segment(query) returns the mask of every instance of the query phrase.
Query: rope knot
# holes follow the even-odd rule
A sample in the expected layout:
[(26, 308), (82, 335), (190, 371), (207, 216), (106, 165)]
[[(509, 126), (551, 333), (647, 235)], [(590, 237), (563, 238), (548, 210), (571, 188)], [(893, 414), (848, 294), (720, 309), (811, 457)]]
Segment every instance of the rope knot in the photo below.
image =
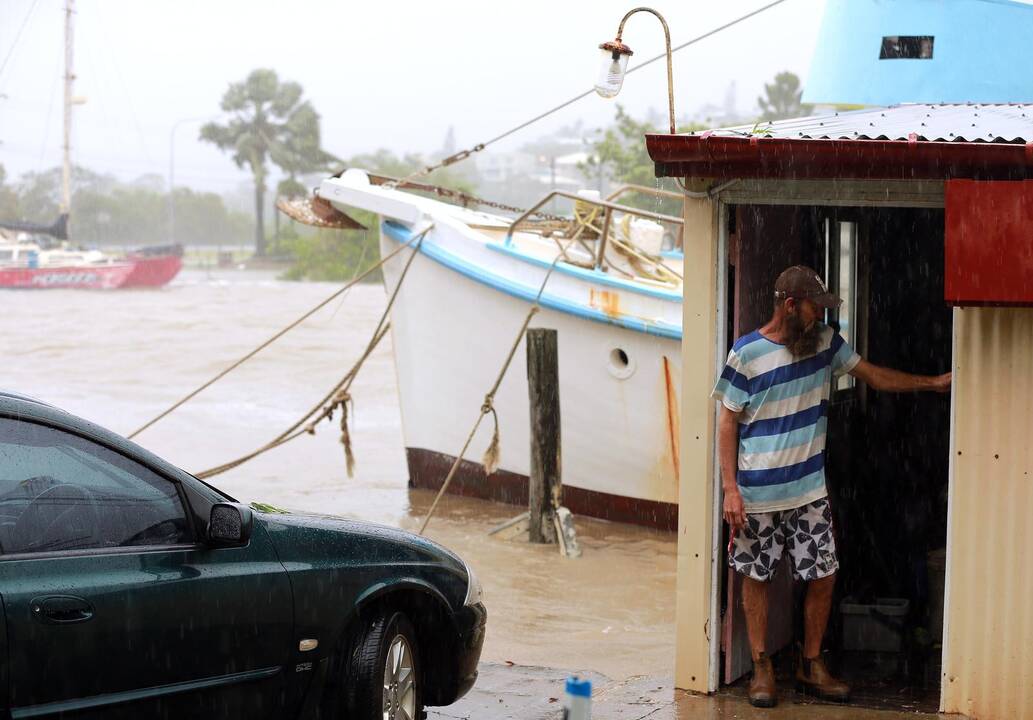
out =
[(350, 402), (354, 408), (354, 403), (350, 395), (345, 388), (336, 393), (331, 403), (329, 410), (328, 418), (332, 420), (332, 413), (335, 406), (341, 408), (341, 413), (340, 426), (341, 432), (340, 441), (344, 448), (346, 463), (346, 468), (349, 479), (353, 477), (355, 461), (352, 449), (350, 434), (348, 426), (348, 406)]
[(492, 403), (493, 398), (491, 394), (486, 396), (484, 404), (482, 406), (482, 414), (492, 413), (494, 423), (494, 428), (491, 441), (482, 458), (482, 462), (486, 475), (492, 475), (498, 468), (500, 460), (500, 443), (498, 417)]

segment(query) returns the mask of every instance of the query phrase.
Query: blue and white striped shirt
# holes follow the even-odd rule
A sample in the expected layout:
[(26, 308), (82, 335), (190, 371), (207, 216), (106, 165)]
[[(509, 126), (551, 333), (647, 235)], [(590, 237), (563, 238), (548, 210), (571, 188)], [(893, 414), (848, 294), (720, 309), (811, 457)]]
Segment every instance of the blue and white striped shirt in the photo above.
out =
[(780, 511), (800, 507), (827, 495), (824, 466), (827, 414), (832, 375), (841, 375), (853, 369), (862, 358), (830, 326), (819, 324), (820, 337), (816, 353), (806, 357), (795, 357), (782, 345), (772, 341), (755, 331), (736, 341), (711, 396), (733, 411), (740, 413), (737, 482), (748, 513)]

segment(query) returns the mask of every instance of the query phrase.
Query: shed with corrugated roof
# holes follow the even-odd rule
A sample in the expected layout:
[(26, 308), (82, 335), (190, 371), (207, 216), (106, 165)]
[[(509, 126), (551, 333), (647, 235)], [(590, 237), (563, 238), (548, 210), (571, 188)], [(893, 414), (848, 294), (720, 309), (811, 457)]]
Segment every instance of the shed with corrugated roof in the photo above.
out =
[[(761, 325), (771, 313), (773, 282), (780, 269), (799, 262), (816, 267), (845, 302), (827, 320), (870, 361), (925, 375), (954, 371), (951, 395), (886, 396), (849, 377), (834, 381), (828, 413), (827, 470), (841, 554), (840, 599), (827, 636), (848, 669), (850, 652), (864, 653), (874, 634), (847, 638), (847, 607), (874, 607), (869, 619), (900, 642), (888, 655), (907, 664), (901, 696), (927, 707), (982, 718), (1033, 718), (1033, 544), (1028, 517), (1033, 507), (1033, 207), (1033, 105), (914, 104), (847, 112), (686, 134), (646, 136), (657, 177), (677, 177), (685, 190), (684, 337), (701, 341), (683, 343), (676, 683), (683, 688), (710, 693), (738, 679), (750, 666), (735, 578), (726, 568), (716, 448), (716, 403), (708, 397), (733, 339)], [(769, 645), (787, 646), (793, 635), (792, 586), (786, 581), (774, 588)], [(885, 612), (887, 598), (909, 601), (900, 615)]]

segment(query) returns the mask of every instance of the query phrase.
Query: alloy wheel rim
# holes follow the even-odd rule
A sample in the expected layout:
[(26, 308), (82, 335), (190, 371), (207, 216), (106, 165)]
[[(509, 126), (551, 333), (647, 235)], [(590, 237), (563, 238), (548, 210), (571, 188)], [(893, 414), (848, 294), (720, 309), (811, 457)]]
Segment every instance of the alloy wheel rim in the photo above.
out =
[(412, 650), (406, 638), (400, 633), (391, 640), (385, 660), (383, 688), (383, 720), (415, 720), (416, 680), (414, 669)]

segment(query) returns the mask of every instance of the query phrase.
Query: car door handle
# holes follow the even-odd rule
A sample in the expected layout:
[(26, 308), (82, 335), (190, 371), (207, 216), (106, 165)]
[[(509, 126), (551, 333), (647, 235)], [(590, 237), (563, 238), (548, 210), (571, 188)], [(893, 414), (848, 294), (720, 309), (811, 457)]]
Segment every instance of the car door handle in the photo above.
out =
[(83, 622), (90, 620), (94, 614), (94, 607), (86, 600), (77, 596), (61, 595), (34, 598), (30, 603), (30, 610), (33, 618), (45, 624), (54, 624), (59, 625)]

